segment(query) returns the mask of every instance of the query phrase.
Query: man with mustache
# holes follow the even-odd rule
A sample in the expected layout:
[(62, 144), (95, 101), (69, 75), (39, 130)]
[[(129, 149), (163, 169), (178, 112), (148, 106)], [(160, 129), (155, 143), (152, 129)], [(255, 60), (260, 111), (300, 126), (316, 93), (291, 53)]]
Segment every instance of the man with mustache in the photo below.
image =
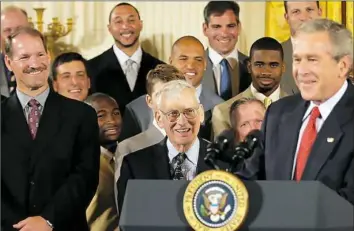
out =
[(3, 231), (17, 230), (38, 231), (49, 231), (54, 229), (58, 231), (75, 231), (80, 230), (89, 231), (85, 215), (85, 211), (95, 192), (98, 184), (99, 162), (99, 146), (97, 116), (94, 110), (86, 104), (61, 96), (50, 89), (48, 82), (50, 60), (43, 35), (38, 31), (29, 27), (25, 27), (17, 30), (7, 38), (5, 46), (5, 61), (8, 69), (14, 73), (17, 85), (16, 92), (11, 96), (2, 102), (1, 153), (1, 185), (1, 226)]
[(241, 29), (241, 24), (239, 15), (240, 11), (239, 5), (234, 1), (210, 1), (204, 9), (204, 14), (203, 33), (208, 38), (209, 46), (205, 53), (208, 58), (206, 72), (203, 81), (203, 86), (208, 87), (225, 100), (227, 100), (245, 90), (251, 82), (251, 79), (247, 71), (246, 65), (243, 63), (248, 57), (237, 50), (236, 46)]
[(281, 82), (282, 89), (289, 95), (294, 94), (300, 91), (295, 83), (294, 78), (292, 73), (293, 53), (293, 37), (296, 31), (304, 22), (321, 17), (322, 11), (320, 7), (319, 1), (284, 1), (285, 14), (284, 16), (289, 25), (291, 37), (289, 39), (282, 43), (282, 45), (284, 52), (284, 60), (286, 64), (286, 69)]
[(264, 103), (267, 108), (270, 104), (287, 95), (280, 87), (280, 81), (285, 69), (285, 66), (283, 60), (283, 52), (281, 44), (274, 39), (269, 37), (263, 37), (253, 43), (250, 50), (250, 59), (247, 66), (249, 72), (252, 78), (252, 82), (249, 87), (245, 91), (225, 102), (216, 106), (214, 109), (212, 119), (212, 124), (215, 137), (216, 136), (226, 129), (231, 128), (231, 125), (229, 113), (231, 105), (237, 100), (241, 98), (255, 98)]
[(2, 97), (9, 97), (13, 93), (16, 86), (16, 82), (13, 73), (9, 70), (5, 64), (4, 47), (5, 49), (5, 39), (12, 33), (17, 29), (21, 27), (25, 27), (29, 26), (27, 12), (22, 9), (15, 6), (8, 6), (1, 11), (1, 43), (0, 66), (0, 89)]
[(80, 54), (73, 52), (64, 53), (56, 57), (52, 65), (53, 89), (58, 93), (66, 97), (80, 101), (84, 101), (87, 97), (89, 92), (90, 84), (90, 79), (87, 73), (87, 62)]
[(128, 3), (118, 3), (112, 10), (109, 16), (108, 30), (116, 42), (112, 47), (93, 59), (89, 60), (89, 72), (92, 82), (93, 92), (100, 92), (105, 93), (113, 97), (117, 101), (124, 116), (125, 107), (128, 103), (142, 95), (146, 94), (146, 74), (157, 65), (163, 62), (143, 51), (140, 45), (139, 39), (143, 24), (138, 11), (135, 7)]
[(87, 220), (91, 231), (111, 231), (118, 230), (118, 216), (114, 191), (114, 187), (115, 183), (114, 178), (114, 173), (115, 163), (114, 156), (117, 146), (117, 141), (121, 131), (122, 119), (118, 104), (116, 102), (112, 97), (102, 93), (95, 93), (89, 96), (85, 102), (93, 107), (97, 114), (99, 127), (100, 141), (101, 146), (100, 165), (99, 184), (95, 195), (86, 211)]
[(353, 37), (351, 32), (343, 25), (327, 19), (315, 19), (302, 24), (296, 31), (293, 43), (294, 52), (293, 73), (296, 83), (301, 93), (278, 100), (268, 108), (262, 127), (264, 135), (264, 150), (253, 157), (250, 165), (245, 167), (245, 172), (251, 179), (270, 180), (319, 181), (337, 193), (352, 204), (354, 204), (354, 88), (347, 78), (353, 66)]

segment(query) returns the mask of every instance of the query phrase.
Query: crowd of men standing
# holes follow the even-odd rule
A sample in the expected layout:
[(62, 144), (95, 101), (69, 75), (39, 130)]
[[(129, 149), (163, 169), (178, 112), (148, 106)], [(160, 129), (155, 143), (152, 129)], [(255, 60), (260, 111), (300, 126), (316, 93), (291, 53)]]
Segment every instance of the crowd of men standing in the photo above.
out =
[[(319, 180), (353, 204), (354, 199), (354, 88), (347, 78), (353, 67), (353, 36), (343, 25), (322, 18), (318, 1), (296, 2), (284, 2), (285, 17), (291, 28), (291, 38), (281, 44), (273, 38), (261, 37), (252, 44), (249, 55), (243, 54), (236, 48), (241, 26), (239, 5), (233, 1), (211, 1), (205, 6), (203, 31), (209, 43), (206, 49), (198, 39), (189, 35), (177, 39), (172, 46), (168, 64), (152, 56), (141, 48), (139, 40), (142, 24), (138, 9), (128, 3), (118, 3), (110, 12), (108, 29), (114, 40), (112, 47), (88, 61), (78, 53), (71, 52), (62, 54), (52, 60), (48, 53), (43, 35), (29, 26), (26, 12), (14, 6), (3, 9), (1, 13), (1, 123), (1, 230), (39, 231), (118, 230), (119, 211), (122, 211), (127, 182), (132, 179), (151, 179), (192, 180), (198, 173), (211, 169), (204, 161), (208, 143), (225, 130), (233, 131), (235, 144), (244, 140), (248, 133), (255, 129), (262, 129), (264, 136), (264, 150), (252, 156), (236, 174), (247, 179), (270, 180)], [(226, 170), (227, 164), (221, 163), (221, 168)]]

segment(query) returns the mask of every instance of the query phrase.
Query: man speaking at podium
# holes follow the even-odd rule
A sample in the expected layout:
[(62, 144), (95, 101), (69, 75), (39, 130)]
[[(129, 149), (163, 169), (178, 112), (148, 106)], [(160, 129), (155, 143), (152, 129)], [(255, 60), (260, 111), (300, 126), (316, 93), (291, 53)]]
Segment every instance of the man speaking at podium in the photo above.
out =
[(247, 175), (251, 174), (254, 178), (261, 180), (318, 180), (349, 201), (354, 205), (354, 87), (346, 81), (353, 64), (353, 39), (350, 31), (338, 23), (325, 19), (318, 19), (304, 23), (298, 30), (294, 38), (293, 65), (293, 76), (301, 94), (283, 98), (269, 107), (263, 124), (264, 140), (264, 152), (251, 157), (249, 169), (246, 166), (242, 174)]

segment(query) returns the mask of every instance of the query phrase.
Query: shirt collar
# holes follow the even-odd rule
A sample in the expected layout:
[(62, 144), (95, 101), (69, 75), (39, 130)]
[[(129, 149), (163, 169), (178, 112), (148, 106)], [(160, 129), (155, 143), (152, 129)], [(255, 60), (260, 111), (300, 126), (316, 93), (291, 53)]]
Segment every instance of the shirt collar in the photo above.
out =
[(16, 89), (16, 93), (19, 100), (23, 109), (27, 106), (29, 101), (32, 99), (34, 99), (38, 101), (42, 107), (44, 107), (46, 100), (49, 94), (50, 88), (49, 90), (49, 86), (47, 89), (38, 95), (34, 97), (29, 96), (26, 94), (22, 92), (17, 88)]
[(159, 131), (165, 136), (166, 136), (166, 134), (165, 130), (159, 127), (154, 117), (153, 122), (153, 124), (158, 130)]
[[(107, 149), (102, 146), (100, 146), (101, 154), (102, 155), (110, 162), (115, 160), (114, 155), (114, 154)], [(117, 144), (118, 146), (118, 141)], [(118, 148), (117, 149), (118, 151)]]
[(196, 90), (198, 97), (199, 99), (202, 91), (202, 84), (200, 84), (196, 89)]
[[(267, 96), (266, 96), (263, 94), (257, 91), (257, 90), (253, 85), (252, 83), (251, 85), (251, 91), (253, 96), (257, 99), (263, 102), (264, 102), (264, 101)], [(280, 84), (277, 89), (267, 98), (269, 98), (274, 102), (278, 100), (279, 100), (280, 96)]]
[(214, 50), (214, 49), (210, 47), (208, 48), (209, 52), (209, 57), (214, 65), (219, 65), (221, 61), (225, 58), (226, 59), (230, 62), (230, 60), (233, 60), (238, 61), (238, 51), (236, 47), (235, 48), (231, 53), (224, 57)]
[(310, 114), (312, 110), (315, 106), (318, 106), (321, 116), (324, 122), (333, 109), (342, 97), (344, 94), (348, 86), (348, 82), (346, 81), (345, 81), (341, 88), (337, 91), (337, 93), (327, 100), (319, 105), (319, 106), (314, 103), (311, 101), (309, 106), (305, 114), (304, 115), (303, 120), (305, 120)]
[[(198, 138), (196, 138), (196, 139), (191, 147), (185, 152), (189, 161), (193, 163), (195, 165), (197, 165), (199, 154), (200, 142)], [(167, 141), (168, 154), (170, 162), (175, 156), (179, 155), (179, 151), (177, 151), (168, 138)]]
[(126, 54), (120, 49), (118, 48), (116, 44), (113, 45), (113, 50), (121, 66), (126, 66), (126, 61), (129, 59), (133, 60), (136, 64), (140, 65), (142, 58), (142, 50), (140, 46), (138, 48), (130, 58), (127, 54)]

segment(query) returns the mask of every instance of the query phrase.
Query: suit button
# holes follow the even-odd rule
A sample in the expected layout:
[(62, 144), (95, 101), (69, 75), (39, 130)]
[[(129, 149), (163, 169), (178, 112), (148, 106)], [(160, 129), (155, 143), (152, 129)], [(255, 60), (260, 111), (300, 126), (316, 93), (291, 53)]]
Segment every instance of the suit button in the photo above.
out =
[(33, 187), (35, 184), (32, 180), (30, 183)]

